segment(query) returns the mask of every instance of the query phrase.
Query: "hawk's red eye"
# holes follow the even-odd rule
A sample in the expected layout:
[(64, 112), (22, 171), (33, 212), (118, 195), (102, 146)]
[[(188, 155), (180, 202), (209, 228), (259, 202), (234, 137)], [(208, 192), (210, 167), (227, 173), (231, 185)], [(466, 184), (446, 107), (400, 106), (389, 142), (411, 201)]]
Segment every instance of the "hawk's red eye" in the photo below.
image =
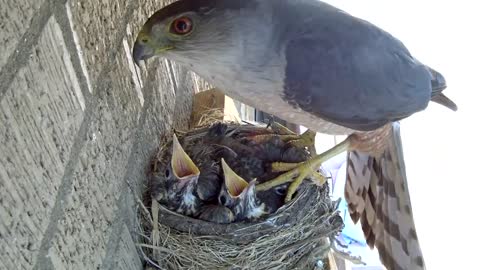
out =
[(191, 19), (187, 17), (181, 17), (174, 20), (171, 25), (171, 32), (175, 33), (173, 34), (183, 35), (187, 34), (190, 32), (191, 32), (193, 24)]

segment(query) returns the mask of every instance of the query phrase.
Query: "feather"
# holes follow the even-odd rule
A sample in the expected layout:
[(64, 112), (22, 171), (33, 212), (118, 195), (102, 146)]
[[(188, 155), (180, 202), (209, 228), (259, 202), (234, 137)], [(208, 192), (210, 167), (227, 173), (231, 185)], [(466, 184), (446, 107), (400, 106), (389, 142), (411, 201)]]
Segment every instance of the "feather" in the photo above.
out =
[(388, 270), (420, 270), (425, 268), (418, 238), (416, 233), (407, 183), (400, 133), (399, 123), (395, 122), (392, 126), (385, 150), (381, 155), (374, 156), (358, 151), (348, 152), (347, 180), (345, 188), (345, 196), (352, 219), (355, 223), (360, 220), (364, 234), (368, 244), (371, 248), (376, 247), (379, 252), (380, 259)]

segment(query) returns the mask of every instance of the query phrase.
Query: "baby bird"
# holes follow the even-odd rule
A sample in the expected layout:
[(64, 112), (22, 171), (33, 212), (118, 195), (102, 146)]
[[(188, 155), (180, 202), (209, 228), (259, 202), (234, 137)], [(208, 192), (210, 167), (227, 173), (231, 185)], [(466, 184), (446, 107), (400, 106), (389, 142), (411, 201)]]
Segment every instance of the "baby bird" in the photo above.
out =
[(216, 223), (224, 224), (231, 223), (235, 220), (235, 217), (233, 213), (228, 207), (222, 205), (208, 204), (210, 205), (205, 205), (201, 208), (200, 213), (198, 217), (199, 219), (211, 222)]
[(233, 213), (234, 217), (234, 221), (253, 220), (258, 218), (267, 213), (265, 210), (265, 204), (259, 201), (256, 196), (255, 189), (255, 179), (249, 182), (246, 181), (232, 170), (222, 157), (221, 161), (224, 179), (223, 185), (219, 195), (219, 204), (229, 208)]
[(170, 162), (164, 165), (163, 171), (161, 168), (159, 173), (153, 177), (151, 183), (152, 198), (164, 205), (171, 210), (181, 214), (193, 216), (197, 214), (202, 203), (196, 192), (197, 187), (200, 174), (200, 170), (198, 168), (182, 147), (176, 135), (174, 133), (173, 137)]
[(153, 198), (173, 211), (193, 217), (198, 215), (202, 205), (216, 202), (222, 181), (219, 175), (220, 167), (218, 163), (212, 155), (215, 153), (214, 146), (204, 142), (205, 138), (201, 137), (196, 137), (192, 138), (185, 136), (180, 139), (181, 143), (174, 133), (171, 144), (157, 161), (156, 166), (155, 173), (150, 182), (150, 190)]
[[(308, 152), (301, 148), (289, 144), (285, 142), (271, 130), (252, 126), (238, 125), (234, 126), (221, 123), (216, 123), (210, 127), (207, 136), (218, 148), (215, 157), (217, 160), (223, 158), (230, 168), (242, 179), (247, 182), (251, 179), (256, 179), (256, 184), (260, 184), (264, 182), (272, 179), (281, 174), (280, 172), (272, 170), (272, 164), (276, 162), (302, 162), (308, 159)], [(260, 191), (256, 190), (256, 197), (265, 204), (265, 211), (268, 213), (273, 213), (279, 208), (284, 205), (284, 201), (288, 184), (286, 183), (267, 190)]]
[(309, 153), (303, 148), (288, 143), (284, 136), (294, 136), (277, 134), (271, 129), (245, 125), (218, 123), (205, 129), (193, 130), (179, 138), (174, 134), (171, 143), (156, 161), (154, 175), (151, 179), (150, 188), (153, 199), (175, 212), (195, 218), (217, 223), (228, 223), (244, 220), (252, 220), (267, 214), (273, 213), (283, 206), (288, 183), (262, 190), (257, 189), (255, 185), (263, 183), (279, 175), (283, 172), (273, 168), (276, 163), (292, 163), (302, 162), (308, 159)]

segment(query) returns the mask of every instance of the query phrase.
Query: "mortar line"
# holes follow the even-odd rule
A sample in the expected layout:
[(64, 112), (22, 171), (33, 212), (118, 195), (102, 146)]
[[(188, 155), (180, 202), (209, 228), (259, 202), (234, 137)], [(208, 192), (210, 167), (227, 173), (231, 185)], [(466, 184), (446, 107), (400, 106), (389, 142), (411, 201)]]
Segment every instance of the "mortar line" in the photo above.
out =
[[(153, 94), (155, 83), (152, 79), (145, 84), (144, 88), (145, 103), (135, 129), (134, 141), (131, 147), (129, 157), (127, 161), (127, 166), (125, 175), (124, 175), (120, 190), (122, 191), (122, 195), (115, 204), (116, 208), (115, 209), (113, 228), (107, 242), (107, 251), (101, 266), (100, 269), (109, 269), (114, 270), (115, 264), (114, 255), (117, 251), (119, 246), (120, 240), (119, 236), (123, 228), (123, 224), (128, 223), (123, 214), (126, 212), (125, 207), (125, 201), (129, 190), (128, 181), (133, 178), (131, 174), (136, 170), (132, 170), (133, 164), (137, 164), (138, 158), (138, 152), (134, 150), (139, 148), (138, 145), (142, 140), (140, 138), (145, 126), (146, 118), (149, 109), (153, 104)], [(152, 78), (157, 71), (154, 69), (150, 69), (148, 73), (148, 78)], [(140, 258), (142, 262), (144, 259)]]
[[(145, 103), (135, 129), (134, 141), (130, 149), (130, 153), (127, 162), (127, 168), (120, 188), (122, 194), (115, 204), (114, 222), (113, 227), (106, 244), (106, 252), (100, 269), (114, 269), (115, 265), (114, 255), (118, 250), (120, 239), (119, 235), (126, 221), (122, 215), (125, 211), (125, 202), (128, 191), (128, 181), (131, 177), (131, 172), (135, 171), (131, 168), (137, 159), (138, 154), (135, 150), (140, 142), (140, 138), (146, 119), (147, 112), (153, 103), (152, 97), (154, 89), (154, 81), (147, 81), (143, 88), (143, 92)], [(127, 15), (124, 22), (128, 22), (133, 13), (133, 10), (138, 7), (138, 1), (132, 1), (127, 9)], [(150, 69), (147, 76), (150, 78), (154, 77), (156, 70)]]
[(63, 217), (64, 211), (64, 204), (68, 195), (70, 195), (72, 191), (73, 177), (74, 171), (79, 160), (79, 155), (86, 142), (85, 139), (89, 130), (92, 118), (97, 108), (98, 104), (95, 99), (86, 99), (86, 109), (82, 123), (78, 131), (71, 149), (69, 157), (55, 200), (54, 206), (50, 214), (49, 223), (40, 243), (39, 250), (35, 264), (33, 268), (36, 269), (54, 269), (51, 261), (47, 256), (52, 245), (52, 241), (58, 228), (58, 221)]
[(33, 48), (38, 42), (38, 40), (42, 33), (48, 21), (52, 15), (52, 1), (46, 0), (35, 14), (32, 19), (28, 28), (19, 40), (15, 48), (8, 58), (6, 64), (2, 67), (0, 75), (0, 102), (2, 101), (19, 70), (25, 66), (28, 63), (29, 57)]
[(80, 88), (85, 100), (92, 97), (89, 87), (91, 87), (88, 82), (87, 78), (88, 74), (85, 74), (81, 64), (80, 58), (82, 57), (77, 49), (72, 28), (71, 23), (68, 17), (67, 12), (66, 1), (64, 4), (53, 7), (53, 13), (57, 22), (59, 25), (62, 32), (64, 42), (70, 55), (70, 59), (72, 64), (75, 71), (75, 74), (80, 85)]
[[(131, 174), (135, 171), (130, 167), (135, 167), (134, 164), (136, 164), (138, 159), (138, 153), (133, 149), (139, 149), (138, 144), (142, 141), (141, 136), (146, 119), (146, 117), (148, 110), (153, 104), (153, 100), (152, 96), (155, 90), (155, 81), (149, 79), (144, 87), (145, 105), (136, 127), (135, 138), (130, 155), (127, 162), (128, 166), (124, 177), (121, 189), (122, 194), (116, 204), (115, 217), (115, 222), (114, 227), (110, 233), (107, 246), (107, 253), (100, 269), (111, 270), (115, 270), (114, 255), (118, 250), (120, 241), (121, 240), (118, 236), (123, 228), (123, 224), (127, 223), (127, 227), (131, 234), (134, 228), (125, 217), (123, 214), (127, 211), (125, 208), (130, 206), (126, 203), (127, 195), (130, 191), (130, 187), (128, 185), (129, 179), (133, 178)], [(173, 65), (170, 61), (166, 63), (173, 89), (178, 95), (178, 82)], [(157, 69), (150, 69), (148, 72), (148, 78), (153, 78)], [(139, 255), (141, 261), (144, 262), (143, 257)]]
[[(59, 189), (56, 196), (54, 207), (53, 207), (47, 228), (42, 238), (34, 269), (52, 269), (53, 265), (48, 257), (48, 252), (52, 246), (52, 241), (58, 229), (58, 223), (64, 215), (64, 211), (63, 204), (71, 193), (71, 189), (73, 182), (73, 174), (79, 159), (79, 155), (86, 142), (85, 140), (92, 121), (92, 118), (97, 109), (98, 103), (96, 98), (103, 93), (102, 89), (111, 81), (105, 80), (106, 76), (113, 66), (113, 63), (122, 46), (123, 35), (118, 35), (115, 41), (115, 45), (111, 52), (107, 57), (108, 61), (104, 66), (98, 77), (97, 81), (93, 83), (93, 95), (87, 95), (86, 102), (86, 107), (83, 121), (77, 134), (74, 141)], [(134, 1), (127, 10), (126, 15), (119, 25), (123, 24), (123, 28), (117, 33), (122, 33), (126, 32), (126, 27), (129, 20), (137, 3)], [(56, 8), (58, 13), (67, 11), (66, 8)], [(56, 3), (64, 5), (67, 1), (61, 0)], [(76, 53), (77, 61), (79, 64), (78, 53)], [(89, 91), (82, 87), (82, 92)], [(59, 16), (67, 16), (66, 12), (64, 15), (59, 14)]]
[[(177, 98), (178, 90), (178, 85), (174, 67), (171, 60), (166, 60), (167, 62), (168, 70), (169, 68), (171, 78), (170, 78), (172, 82), (175, 95), (175, 98)], [(182, 71), (183, 73), (183, 70)]]

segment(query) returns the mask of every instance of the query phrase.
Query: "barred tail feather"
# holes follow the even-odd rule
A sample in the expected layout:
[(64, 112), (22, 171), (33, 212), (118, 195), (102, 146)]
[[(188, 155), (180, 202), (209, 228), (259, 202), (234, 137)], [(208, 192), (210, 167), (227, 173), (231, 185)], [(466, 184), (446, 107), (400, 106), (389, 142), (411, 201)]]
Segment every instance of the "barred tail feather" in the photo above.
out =
[(388, 270), (421, 270), (425, 269), (423, 257), (415, 228), (408, 188), (400, 134), (400, 127), (398, 122), (392, 124), (391, 136), (385, 151), (380, 156), (376, 157), (357, 151), (348, 152), (347, 179), (345, 189), (345, 197), (347, 201), (351, 217), (356, 224), (359, 219), (368, 244), (371, 248), (375, 246), (379, 252), (380, 260)]

